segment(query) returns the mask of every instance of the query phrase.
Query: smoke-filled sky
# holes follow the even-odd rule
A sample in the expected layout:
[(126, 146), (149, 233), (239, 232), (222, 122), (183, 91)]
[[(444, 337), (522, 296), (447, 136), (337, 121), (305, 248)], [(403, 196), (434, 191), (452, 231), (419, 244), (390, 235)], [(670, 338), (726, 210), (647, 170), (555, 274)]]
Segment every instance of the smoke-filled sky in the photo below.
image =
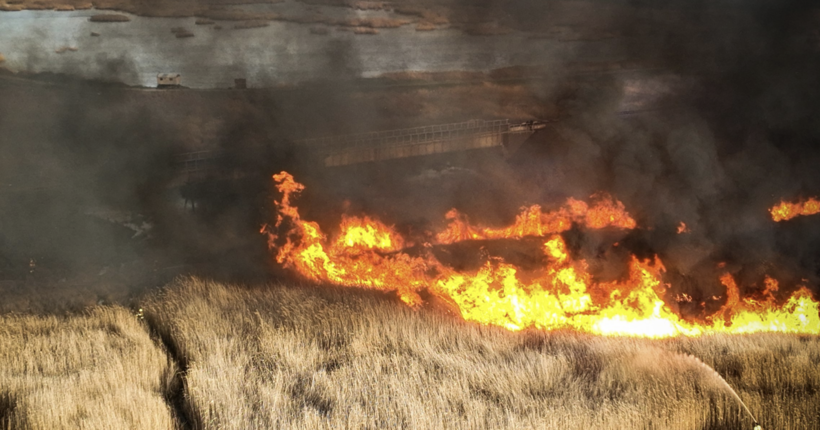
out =
[[(804, 278), (818, 285), (820, 220), (807, 217), (776, 225), (766, 210), (781, 200), (820, 195), (820, 125), (816, 120), (820, 103), (820, 9), (811, 1), (556, 1), (486, 0), (435, 4), (434, 9), (449, 20), (451, 27), (429, 33), (384, 28), (379, 35), (308, 36), (308, 26), (288, 23), (298, 34), (287, 39), (310, 57), (300, 64), (285, 46), (281, 54), (296, 73), (325, 78), (324, 86), (281, 92), (205, 92), (180, 96), (107, 86), (62, 76), (38, 83), (0, 77), (0, 262), (7, 277), (33, 257), (64, 267), (111, 264), (161, 250), (161, 257), (182, 260), (191, 249), (225, 254), (248, 248), (248, 259), (258, 258), (256, 230), (269, 211), (269, 174), (288, 168), (309, 177), (305, 203), (325, 208), (345, 199), (394, 223), (440, 222), (448, 206), (476, 210), (475, 219), (503, 223), (523, 204), (558, 204), (569, 196), (582, 198), (603, 190), (623, 201), (642, 227), (621, 240), (631, 252), (662, 255), (671, 279), (694, 295), (707, 296), (720, 291), (714, 268), (721, 262), (747, 285), (759, 283), (765, 272), (792, 286)], [(508, 161), (488, 163), (462, 155), (448, 161), (459, 169), (445, 169), (445, 160), (325, 172), (302, 150), (289, 146), (291, 137), (446, 122), (483, 111), (500, 118), (517, 97), (525, 97), (530, 120), (550, 111), (562, 120), (534, 137)], [(505, 66), (538, 65), (550, 71), (525, 80), (514, 93), (487, 88), (483, 95), (449, 90), (422, 90), (385, 96), (364, 95), (353, 79), (378, 69), (388, 57), (393, 72), (462, 45), (472, 53), (432, 68), (482, 71)], [(174, 184), (173, 154), (204, 145), (234, 151), (224, 161), (231, 170), (251, 173), (236, 181), (219, 180), (195, 187), (201, 199), (196, 214), (180, 212), (181, 194)], [(131, 52), (122, 38), (87, 61), (67, 60), (54, 71), (119, 80), (143, 81), (144, 46)], [(228, 55), (223, 45), (209, 47), (198, 34), (198, 54), (173, 59), (184, 70), (208, 69), (214, 57), (226, 76), (259, 74), (264, 65)], [(14, 70), (48, 71), (53, 41), (35, 31), (20, 46), (0, 48)], [(130, 239), (132, 232), (87, 214), (101, 208), (116, 208), (155, 226), (151, 238)], [(630, 61), (642, 66), (642, 72), (577, 78), (572, 64), (596, 61)], [(635, 91), (652, 94), (651, 111), (625, 115), (624, 103)], [(236, 49), (264, 49), (270, 41), (253, 30), (244, 30)], [(167, 34), (156, 51), (176, 52), (179, 41)], [(424, 173), (456, 172), (451, 179), (424, 182)], [(548, 37), (570, 33), (577, 41), (558, 44)], [(683, 220), (691, 232), (680, 236), (674, 229)], [(503, 29), (502, 35), (473, 35), (488, 29)], [(327, 185), (311, 197), (309, 191)], [(440, 111), (429, 108), (434, 99)]]

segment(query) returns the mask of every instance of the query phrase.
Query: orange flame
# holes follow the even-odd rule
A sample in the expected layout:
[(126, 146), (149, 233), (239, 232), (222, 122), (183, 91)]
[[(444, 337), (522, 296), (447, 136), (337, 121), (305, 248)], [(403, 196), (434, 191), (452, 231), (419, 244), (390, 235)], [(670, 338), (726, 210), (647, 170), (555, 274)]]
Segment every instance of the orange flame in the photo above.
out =
[(277, 262), (295, 270), (309, 279), (316, 281), (326, 281), (342, 285), (351, 285), (398, 291), (405, 302), (414, 306), (422, 301), (416, 291), (425, 287), (423, 273), (427, 270), (426, 261), (421, 258), (413, 258), (403, 253), (390, 253), (403, 248), (403, 241), (397, 233), (383, 224), (368, 218), (344, 217), (341, 227), (341, 234), (331, 246), (317, 223), (302, 220), (297, 208), (290, 203), (293, 194), (301, 192), (305, 187), (295, 182), (290, 173), (282, 172), (273, 176), (278, 190), (283, 194), (282, 200), (274, 202), (278, 210), (276, 229), (282, 228), (284, 219), (289, 219), (292, 225), (285, 235), (285, 244), (278, 246), (274, 244), (279, 238), (274, 229), (262, 229), (269, 234), (269, 246), (278, 248)]
[(803, 202), (791, 203), (785, 201), (781, 201), (780, 204), (776, 205), (769, 210), (774, 221), (777, 222), (788, 220), (800, 216), (811, 215), (820, 213), (820, 202), (814, 196)]
[[(339, 235), (330, 241), (315, 223), (302, 220), (296, 207), (291, 205), (292, 195), (305, 189), (285, 171), (273, 177), (284, 198), (276, 202), (278, 216), (274, 229), (265, 227), (271, 246), (277, 248), (276, 261), (315, 281), (396, 291), (404, 302), (412, 306), (422, 305), (419, 290), (425, 289), (454, 305), (465, 320), (519, 330), (530, 327), (548, 330), (567, 328), (603, 335), (622, 335), (652, 337), (693, 336), (709, 333), (746, 333), (764, 331), (820, 334), (820, 306), (804, 286), (779, 307), (772, 293), (778, 290), (777, 281), (767, 276), (762, 300), (741, 299), (737, 285), (730, 274), (726, 273), (720, 279), (727, 289), (727, 301), (718, 313), (700, 322), (687, 321), (675, 313), (661, 298), (667, 287), (661, 280), (665, 269), (659, 258), (644, 260), (632, 257), (626, 279), (607, 283), (593, 281), (585, 260), (572, 260), (560, 232), (566, 230), (572, 222), (582, 223), (589, 228), (635, 228), (635, 222), (626, 212), (622, 204), (607, 196), (597, 196), (593, 206), (571, 198), (561, 209), (544, 213), (539, 206), (525, 208), (512, 226), (494, 229), (472, 226), (462, 214), (450, 210), (448, 228), (436, 236), (439, 243), (452, 243), (463, 240), (543, 236), (544, 266), (532, 273), (520, 274), (517, 267), (494, 257), (477, 270), (470, 272), (457, 271), (441, 263), (430, 253), (414, 257), (403, 251), (404, 239), (390, 227), (368, 217), (343, 217)], [(280, 238), (274, 230), (286, 230)]]
[(539, 204), (523, 208), (512, 225), (508, 227), (500, 228), (479, 227), (471, 225), (467, 217), (454, 209), (450, 210), (445, 216), (450, 222), (446, 230), (435, 236), (438, 244), (450, 244), (467, 240), (477, 240), (511, 238), (520, 238), (528, 236), (543, 237), (569, 230), (574, 222), (595, 229), (610, 227), (625, 229), (632, 229), (636, 227), (636, 222), (626, 212), (623, 204), (605, 194), (598, 194), (593, 196), (594, 203), (591, 207), (585, 202), (569, 198), (563, 207), (551, 212), (544, 212)]
[(767, 276), (764, 282), (766, 288), (764, 292), (765, 300), (761, 301), (750, 299), (740, 300), (737, 286), (731, 275), (727, 273), (719, 278), (727, 289), (728, 301), (713, 318), (715, 331), (735, 333), (776, 332), (820, 334), (820, 319), (818, 315), (820, 311), (820, 303), (812, 298), (811, 294), (805, 286), (801, 287), (791, 295), (784, 305), (777, 307), (775, 299), (771, 293), (778, 289), (777, 281)]
[(677, 234), (680, 234), (687, 233), (690, 231), (686, 224), (682, 221), (681, 221), (677, 228)]

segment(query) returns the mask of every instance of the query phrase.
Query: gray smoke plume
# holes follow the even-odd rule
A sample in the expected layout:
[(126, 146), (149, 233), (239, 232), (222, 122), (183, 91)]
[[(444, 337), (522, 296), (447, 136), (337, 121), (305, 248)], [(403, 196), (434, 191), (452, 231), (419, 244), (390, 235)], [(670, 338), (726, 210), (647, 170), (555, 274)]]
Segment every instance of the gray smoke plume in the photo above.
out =
[[(512, 46), (485, 34), (518, 31), (542, 38), (555, 28), (576, 38), (603, 38), (605, 42), (590, 44), (567, 42), (555, 56), (532, 51), (533, 58), (550, 58), (547, 74), (520, 79), (527, 91), (543, 103), (530, 117), (550, 112), (561, 121), (534, 136), (506, 161), (496, 155), (457, 154), (445, 159), (419, 160), (332, 170), (321, 169), (312, 152), (292, 143), (304, 136), (349, 133), (416, 125), (401, 109), (421, 111), (412, 95), (393, 103), (372, 104), (359, 93), (360, 76), (373, 59), (349, 38), (339, 38), (323, 51), (326, 79), (297, 89), (183, 92), (177, 96), (60, 76), (42, 76), (26, 85), (14, 80), (0, 81), (0, 268), (6, 279), (18, 279), (31, 258), (66, 274), (78, 268), (112, 266), (135, 260), (156, 262), (157, 267), (208, 262), (230, 274), (263, 272), (270, 262), (257, 228), (271, 216), (270, 174), (287, 168), (309, 187), (302, 200), (308, 218), (334, 223), (344, 199), (351, 213), (370, 213), (415, 235), (441, 224), (445, 210), (455, 206), (477, 221), (500, 224), (511, 220), (522, 204), (548, 205), (605, 191), (622, 200), (641, 227), (624, 235), (601, 236), (575, 229), (566, 235), (575, 252), (591, 260), (603, 278), (619, 276), (626, 252), (643, 256), (660, 255), (666, 265), (668, 281), (699, 303), (724, 292), (717, 279), (722, 270), (734, 273), (748, 294), (761, 287), (764, 274), (779, 278), (783, 295), (806, 278), (815, 287), (820, 279), (820, 222), (809, 217), (774, 224), (766, 210), (777, 202), (820, 194), (820, 125), (816, 120), (820, 104), (820, 9), (807, 0), (626, 1), (455, 0), (434, 5), (418, 1), (419, 8), (434, 7), (452, 23), (452, 38), (474, 37), (487, 60), (504, 57)], [(216, 162), (221, 175), (186, 187), (175, 183), (175, 153), (203, 146), (221, 149), (225, 155)], [(71, 64), (68, 70), (113, 80), (134, 79), (136, 60), (125, 55), (100, 56), (94, 64)], [(579, 75), (577, 65), (598, 57), (643, 65), (641, 73)], [(116, 225), (87, 214), (89, 207), (121, 208), (135, 218)], [(474, 94), (458, 93), (439, 110), (452, 121), (459, 106), (476, 103)], [(145, 222), (153, 224), (151, 235), (138, 236), (123, 224)], [(183, 195), (195, 197), (197, 209), (180, 211)], [(634, 94), (660, 94), (650, 106), (634, 99)], [(32, 36), (31, 62), (45, 51)], [(500, 95), (481, 106), (499, 106), (509, 102)], [(261, 67), (238, 62), (232, 72)], [(679, 222), (685, 222), (690, 232), (677, 235)]]

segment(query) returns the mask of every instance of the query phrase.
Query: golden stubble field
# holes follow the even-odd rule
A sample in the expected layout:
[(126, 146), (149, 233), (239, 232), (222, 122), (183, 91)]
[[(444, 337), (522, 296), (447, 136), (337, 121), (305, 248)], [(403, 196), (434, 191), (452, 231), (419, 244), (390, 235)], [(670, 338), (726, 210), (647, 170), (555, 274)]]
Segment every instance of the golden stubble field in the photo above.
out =
[(628, 429), (751, 429), (752, 423), (717, 378), (688, 353), (711, 366), (734, 387), (765, 429), (820, 429), (820, 337), (771, 334), (654, 340), (598, 337), (568, 332), (516, 332), (464, 322), (434, 303), (414, 312), (391, 295), (355, 289), (285, 285), (234, 286), (186, 277), (141, 300), (142, 313), (115, 306), (93, 308), (80, 315), (56, 317), (7, 314), (0, 318), (0, 427), (31, 429), (193, 428), (212, 429), (281, 428), (307, 429), (346, 428), (467, 429), (603, 428)]

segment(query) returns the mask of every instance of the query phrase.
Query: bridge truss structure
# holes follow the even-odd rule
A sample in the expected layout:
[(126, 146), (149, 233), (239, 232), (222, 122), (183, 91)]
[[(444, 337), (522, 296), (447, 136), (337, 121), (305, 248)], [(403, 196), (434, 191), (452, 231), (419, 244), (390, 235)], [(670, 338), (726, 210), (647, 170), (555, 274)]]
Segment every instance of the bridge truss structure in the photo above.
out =
[[(502, 120), (473, 120), (462, 122), (374, 132), (313, 138), (296, 141), (296, 145), (309, 149), (318, 154), (326, 167), (340, 166), (394, 159), (495, 147), (508, 148), (517, 146), (538, 130), (546, 128), (548, 121), (529, 121), (522, 123), (515, 123), (506, 118)], [(200, 175), (212, 169), (215, 161), (225, 153), (219, 150), (201, 150), (180, 154), (177, 159), (181, 174), (187, 175)]]

